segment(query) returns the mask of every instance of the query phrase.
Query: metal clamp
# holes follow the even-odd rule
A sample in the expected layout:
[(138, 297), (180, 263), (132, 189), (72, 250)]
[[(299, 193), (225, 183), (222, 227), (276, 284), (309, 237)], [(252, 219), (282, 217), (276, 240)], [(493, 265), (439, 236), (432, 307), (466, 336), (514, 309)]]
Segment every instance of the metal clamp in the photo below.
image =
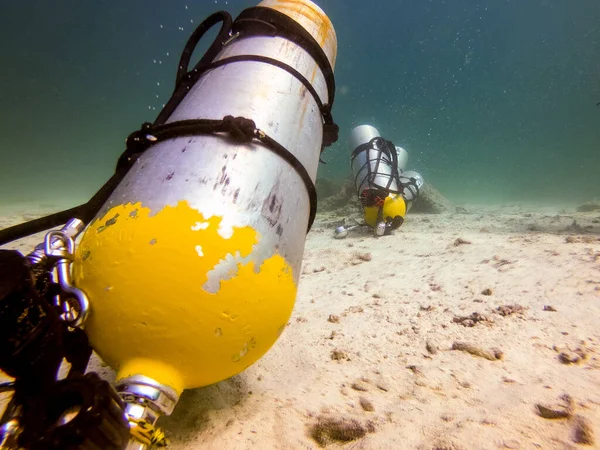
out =
[(159, 383), (151, 378), (140, 375), (135, 375), (117, 382), (117, 390), (125, 403), (125, 413), (130, 425), (131, 440), (126, 450), (145, 450), (152, 445), (160, 447), (166, 445), (167, 441), (163, 433), (156, 426), (156, 422), (161, 415), (170, 415), (179, 399), (177, 392), (170, 387)]
[(59, 231), (52, 231), (46, 234), (44, 242), (44, 252), (46, 257), (56, 260), (56, 277), (62, 293), (56, 297), (56, 305), (62, 309), (61, 319), (68, 323), (72, 327), (80, 327), (85, 321), (89, 313), (89, 301), (85, 293), (72, 285), (71, 278), (71, 265), (74, 258), (74, 249), (75, 245), (73, 239), (65, 232), (61, 230)]

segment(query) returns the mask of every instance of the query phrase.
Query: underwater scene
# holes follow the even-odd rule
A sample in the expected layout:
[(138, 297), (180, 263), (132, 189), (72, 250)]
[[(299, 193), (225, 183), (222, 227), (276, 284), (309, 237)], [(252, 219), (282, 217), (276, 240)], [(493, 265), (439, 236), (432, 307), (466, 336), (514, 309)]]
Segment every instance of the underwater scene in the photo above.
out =
[(519, 0), (247, 0), (86, 2), (34, 0), (4, 4), (0, 30), (4, 51), (1, 94), (0, 183), (0, 450), (117, 449), (384, 449), (459, 450), (600, 448), (600, 5), (599, 1)]

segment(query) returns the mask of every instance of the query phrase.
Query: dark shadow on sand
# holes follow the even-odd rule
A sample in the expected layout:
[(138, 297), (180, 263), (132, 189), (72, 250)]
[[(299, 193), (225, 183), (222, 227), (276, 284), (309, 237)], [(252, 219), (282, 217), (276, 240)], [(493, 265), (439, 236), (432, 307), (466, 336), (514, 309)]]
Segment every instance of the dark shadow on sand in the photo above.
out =
[(244, 373), (210, 386), (184, 391), (172, 415), (162, 417), (157, 424), (165, 431), (168, 438), (174, 443), (187, 441), (191, 436), (198, 436), (217, 425), (226, 425), (211, 423), (211, 412), (222, 410), (228, 410), (242, 404), (248, 398), (250, 389)]

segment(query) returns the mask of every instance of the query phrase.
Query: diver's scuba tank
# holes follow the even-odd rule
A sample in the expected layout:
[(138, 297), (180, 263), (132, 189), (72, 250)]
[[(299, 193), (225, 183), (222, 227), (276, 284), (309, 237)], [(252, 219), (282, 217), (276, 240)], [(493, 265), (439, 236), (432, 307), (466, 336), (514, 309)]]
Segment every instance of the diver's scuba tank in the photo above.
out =
[(397, 164), (399, 176), (399, 180), (403, 187), (403, 197), (406, 203), (406, 211), (409, 211), (413, 203), (417, 198), (424, 183), (423, 177), (416, 171), (405, 171), (408, 161), (408, 153), (403, 147), (395, 146), (397, 157)]
[[(213, 384), (241, 372), (264, 355), (284, 330), (294, 306), (306, 234), (315, 214), (316, 192), (314, 186), (322, 146), (335, 141), (336, 126), (332, 122), (330, 112), (335, 89), (332, 71), (337, 51), (336, 35), (328, 16), (310, 0), (264, 0), (255, 8), (246, 9), (237, 18), (217, 55), (210, 61), (201, 61), (199, 78), (192, 70), (178, 81), (188, 84), (184, 93), (158, 129), (161, 137), (150, 126), (131, 136), (130, 141), (151, 141), (151, 146), (141, 154), (88, 227), (77, 249), (73, 282), (90, 297), (91, 308), (85, 329), (95, 350), (117, 373), (117, 386), (135, 423), (144, 420), (152, 425), (160, 414), (170, 414), (182, 390)], [(139, 415), (135, 410), (141, 403), (146, 410)], [(215, 126), (212, 133), (205, 132), (207, 126)]]
[[(0, 393), (15, 392), (0, 421), (0, 448), (31, 450), (94, 449), (129, 450), (166, 445), (165, 435), (154, 426), (160, 415), (171, 413), (183, 389), (209, 385), (235, 375), (254, 363), (273, 345), (285, 328), (294, 305), (306, 235), (316, 214), (315, 180), (321, 151), (337, 140), (338, 129), (331, 114), (335, 90), (333, 71), (337, 49), (336, 33), (326, 14), (310, 0), (263, 0), (257, 7), (245, 9), (234, 22), (228, 12), (216, 12), (200, 24), (190, 37), (179, 62), (174, 93), (154, 122), (129, 135), (115, 173), (87, 203), (0, 231), (0, 245), (61, 225), (61, 229), (48, 232), (41, 244), (25, 257), (18, 252), (0, 250), (0, 370), (15, 378), (15, 382), (0, 383)], [(93, 373), (85, 372), (93, 349), (117, 372), (117, 390)], [(188, 66), (197, 43), (212, 26), (222, 23), (214, 42), (191, 70)], [(58, 370), (64, 358), (71, 364), (66, 377), (58, 381)]]
[(397, 146), (395, 146), (395, 148), (397, 156), (397, 164), (398, 170), (400, 173), (405, 170), (408, 160), (408, 153), (404, 148)]
[(412, 205), (419, 195), (421, 191), (424, 181), (423, 177), (418, 172), (410, 170), (412, 171), (404, 171), (400, 172), (399, 177), (400, 182), (402, 183), (404, 188), (403, 192), (403, 196), (405, 200), (406, 204), (406, 211), (408, 212)]
[(375, 127), (368, 125), (360, 125), (353, 129), (350, 136), (351, 164), (354, 184), (363, 208), (366, 223), (373, 229), (376, 236), (389, 234), (403, 223), (406, 212), (406, 203), (402, 196), (403, 186), (399, 179), (398, 164), (398, 153), (396, 147), (389, 141), (382, 138), (379, 132)]

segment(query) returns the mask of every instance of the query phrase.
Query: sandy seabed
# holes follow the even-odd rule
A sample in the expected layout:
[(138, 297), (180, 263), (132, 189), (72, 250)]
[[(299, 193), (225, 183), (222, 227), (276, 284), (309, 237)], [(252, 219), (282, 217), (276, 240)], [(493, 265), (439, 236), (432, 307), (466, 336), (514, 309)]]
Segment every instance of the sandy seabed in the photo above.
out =
[[(580, 213), (529, 208), (518, 206), (467, 206), (455, 212), (436, 215), (410, 215), (396, 234), (377, 239), (367, 232), (354, 232), (341, 241), (331, 238), (340, 218), (332, 214), (320, 214), (308, 236), (296, 306), (286, 331), (264, 358), (241, 374), (213, 386), (184, 392), (173, 415), (159, 422), (171, 440), (171, 449), (314, 449), (318, 448), (455, 450), (460, 449), (555, 449), (600, 448), (600, 223), (600, 211)], [(47, 212), (14, 207), (0, 213), (0, 229)], [(28, 253), (43, 235), (36, 235), (8, 246)], [(90, 366), (110, 380), (115, 375), (96, 359)]]

